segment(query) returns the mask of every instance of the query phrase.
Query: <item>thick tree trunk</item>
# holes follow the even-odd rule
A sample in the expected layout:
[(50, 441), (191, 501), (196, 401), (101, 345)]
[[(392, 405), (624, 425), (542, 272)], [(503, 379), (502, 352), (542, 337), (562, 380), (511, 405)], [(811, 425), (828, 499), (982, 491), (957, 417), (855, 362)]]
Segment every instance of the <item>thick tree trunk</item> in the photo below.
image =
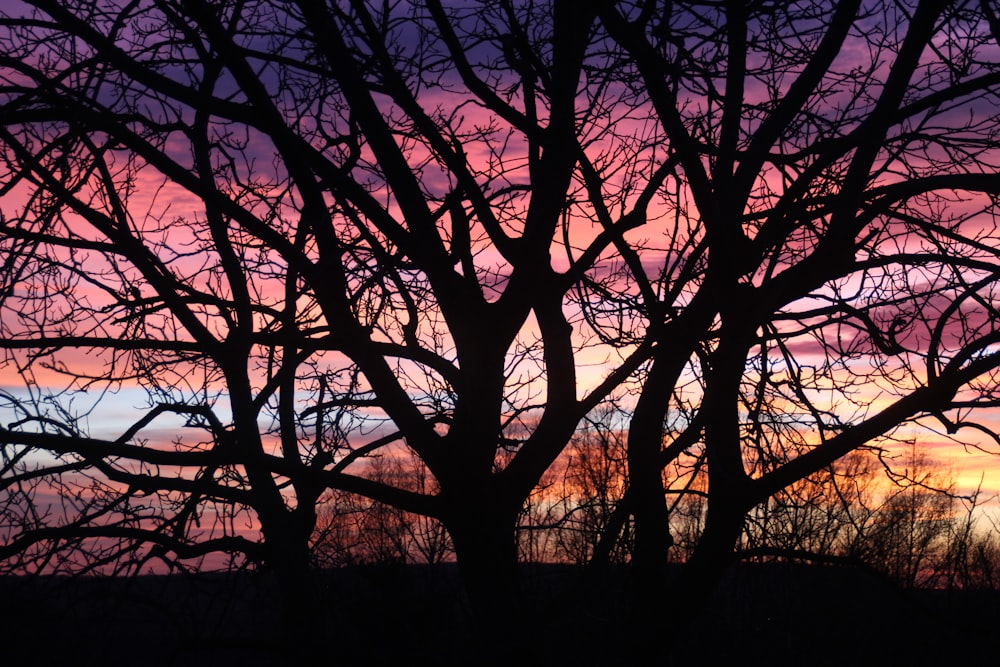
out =
[(279, 592), (283, 624), (282, 635), (288, 654), (295, 664), (304, 665), (328, 664), (332, 657), (331, 647), (337, 644), (330, 636), (333, 629), (329, 616), (326, 612), (327, 606), (322, 598), (318, 580), (310, 562), (308, 537), (286, 525), (278, 528), (264, 531), (267, 560), (266, 564), (275, 577)]
[(634, 542), (631, 566), (631, 576), (636, 607), (643, 607), (662, 596), (666, 580), (669, 550), (673, 543), (670, 532), (669, 513), (665, 500), (664, 489), (657, 466), (651, 470), (645, 470), (633, 478), (630, 499), (634, 521)]
[[(662, 362), (655, 363), (647, 378), (647, 385), (634, 410), (628, 432), (629, 503), (635, 523), (635, 539), (632, 557), (632, 573), (636, 592), (641, 596), (651, 595), (655, 597), (662, 589), (669, 552), (672, 542), (662, 474), (663, 465), (660, 456), (662, 451), (664, 402), (658, 399), (667, 392), (674, 376), (674, 370)], [(636, 604), (645, 605), (645, 600), (636, 600)]]
[(718, 587), (723, 576), (734, 560), (735, 548), (742, 529), (742, 514), (734, 511), (727, 511), (714, 516), (707, 517), (704, 531), (692, 555), (670, 587), (672, 600), (681, 608), (687, 610), (692, 618), (700, 612)]
[(524, 601), (522, 597), (518, 567), (518, 552), (516, 538), (517, 512), (488, 505), (480, 499), (457, 504), (444, 521), (454, 544), (460, 574), (473, 618), (475, 647), (478, 660), (485, 664), (507, 664), (517, 659), (524, 645)]
[(727, 509), (714, 513), (706, 519), (706, 526), (692, 555), (670, 582), (665, 594), (653, 612), (635, 627), (643, 634), (637, 643), (645, 655), (655, 656), (657, 664), (670, 665), (678, 653), (686, 656), (689, 652), (689, 643), (698, 641), (697, 625), (712, 622), (704, 616), (705, 609), (718, 589), (725, 574), (734, 561), (735, 547), (742, 529), (742, 513)]
[(678, 607), (670, 601), (668, 583), (668, 552), (672, 543), (669, 531), (669, 515), (664, 502), (664, 494), (657, 467), (655, 480), (647, 473), (647, 484), (640, 494), (640, 486), (633, 486), (630, 491), (637, 494), (633, 512), (635, 527), (635, 540), (628, 580), (629, 618), (630, 625), (637, 631), (638, 641), (633, 644), (637, 653), (631, 657), (634, 664), (643, 664), (653, 655), (665, 655), (665, 647), (656, 644), (663, 637), (665, 624), (670, 623)]
[(632, 589), (630, 623), (633, 638), (629, 645), (629, 659), (636, 664), (671, 664), (671, 658), (679, 649), (684, 650), (686, 642), (695, 641), (697, 636), (695, 624), (703, 619), (702, 614), (734, 559), (734, 552), (742, 527), (742, 514), (734, 511), (718, 511), (707, 517), (705, 529), (692, 556), (673, 577), (669, 578), (660, 570), (660, 577), (654, 578), (649, 570), (633, 570), (631, 580)]

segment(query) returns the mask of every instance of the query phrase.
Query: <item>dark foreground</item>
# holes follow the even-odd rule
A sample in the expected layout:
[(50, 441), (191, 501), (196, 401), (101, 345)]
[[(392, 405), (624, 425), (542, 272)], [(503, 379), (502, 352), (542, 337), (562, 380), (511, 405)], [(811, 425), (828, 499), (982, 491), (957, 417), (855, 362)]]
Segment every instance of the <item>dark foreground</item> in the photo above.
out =
[[(672, 665), (958, 665), (993, 664), (1000, 654), (1000, 594), (993, 592), (904, 591), (867, 573), (845, 568), (775, 565), (743, 566), (733, 571), (715, 599), (678, 645)], [(291, 664), (279, 631), (280, 621), (273, 586), (259, 574), (146, 577), (131, 581), (0, 580), (0, 665), (115, 666), (119, 665), (246, 666)], [(327, 642), (337, 665), (481, 665), (485, 648), (470, 641), (469, 622), (452, 566), (355, 568), (328, 573), (322, 584), (331, 620)], [(624, 577), (609, 579), (582, 597), (573, 594), (576, 571), (565, 566), (532, 566), (526, 570), (526, 589), (535, 609), (496, 631), (498, 636), (531, 637), (518, 665), (622, 665), (633, 637), (624, 600)]]

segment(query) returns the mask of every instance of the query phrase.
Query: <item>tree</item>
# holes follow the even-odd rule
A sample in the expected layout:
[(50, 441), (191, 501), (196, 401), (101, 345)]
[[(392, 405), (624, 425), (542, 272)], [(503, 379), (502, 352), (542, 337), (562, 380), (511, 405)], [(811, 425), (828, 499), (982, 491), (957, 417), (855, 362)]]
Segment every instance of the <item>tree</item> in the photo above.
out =
[[(600, 559), (631, 525), (638, 609), (696, 609), (732, 560), (749, 511), (859, 447), (887, 446), (913, 429), (998, 438), (977, 416), (996, 404), (998, 121), (1000, 19), (990, 3), (867, 0), (768, 2), (405, 2), (32, 0), (8, 9), (0, 25), (2, 331), (5, 383), (2, 485), (7, 512), (0, 557), (21, 567), (51, 568), (53, 555), (76, 549), (60, 566), (138, 568), (155, 558), (175, 565), (220, 551), (266, 565), (281, 583), (291, 630), (318, 640), (309, 551), (321, 499), (340, 491), (440, 521), (447, 530), (484, 634), (498, 636), (516, 605), (517, 527), (525, 503), (583, 420), (608, 399), (628, 401), (627, 486), (592, 552)], [(696, 521), (685, 575), (667, 589), (671, 512), (685, 507)], [(391, 455), (430, 483), (420, 489), (375, 473), (367, 458)], [(115, 396), (139, 396), (143, 405), (126, 426), (102, 423)], [(651, 642), (662, 619), (652, 615), (635, 633)]]
[(635, 561), (651, 603), (664, 597), (662, 569), (670, 546), (669, 513), (659, 470), (674, 460), (704, 467), (708, 498), (703, 530), (670, 601), (671, 610), (704, 597), (733, 557), (749, 509), (861, 447), (883, 444), (915, 430), (980, 444), (997, 440), (995, 429), (975, 418), (996, 405), (998, 252), (996, 219), (1000, 177), (997, 170), (998, 16), (991, 2), (870, 2), (856, 1), (783, 4), (734, 2), (606, 3), (599, 10), (600, 23), (620, 48), (629, 103), (651, 111), (669, 153), (671, 201), (660, 224), (662, 240), (622, 249), (621, 278), (598, 285), (612, 300), (594, 288), (583, 304), (602, 331), (616, 331), (612, 317), (644, 322), (641, 339), (654, 344), (631, 419), (628, 439), (631, 492), (636, 532)]
[[(321, 501), (318, 510), (318, 520), (311, 550), (314, 558), (321, 567), (328, 568), (350, 565), (403, 565), (413, 563), (439, 564), (451, 556), (453, 551), (446, 534), (439, 522), (425, 516), (415, 515), (356, 494), (332, 491)], [(418, 477), (402, 468), (400, 461), (379, 458), (371, 460), (371, 469), (368, 479), (417, 492), (429, 492), (427, 479), (423, 476)]]
[[(625, 446), (621, 424), (622, 412), (610, 403), (586, 417), (581, 428), (529, 500), (524, 532), (540, 546), (529, 560), (567, 562), (583, 566), (599, 561), (625, 563), (630, 559), (631, 539), (628, 530), (617, 525), (622, 515), (622, 498), (628, 486)], [(618, 542), (600, 541), (609, 531), (618, 536)], [(599, 546), (608, 549), (608, 554), (603, 556), (594, 555)]]
[[(132, 571), (157, 558), (175, 565), (222, 550), (265, 565), (280, 581), (293, 631), (307, 636), (319, 617), (308, 571), (317, 504), (329, 488), (440, 520), (450, 534), (470, 597), (486, 622), (507, 617), (516, 587), (516, 525), (523, 503), (585, 415), (639, 365), (641, 354), (631, 353), (611, 373), (583, 387), (574, 356), (602, 353), (566, 297), (581, 276), (612, 254), (615, 240), (642, 223), (628, 198), (638, 183), (644, 203), (654, 196), (666, 173), (639, 177), (610, 158), (624, 151), (653, 166), (661, 150), (636, 130), (620, 130), (604, 54), (590, 52), (594, 8), (586, 4), (543, 6), (510, 2), (453, 9), (437, 1), (409, 4), (160, 0), (142, 3), (38, 0), (7, 8), (0, 27), (3, 187), (3, 348), (5, 375), (24, 384), (4, 392), (3, 487), (8, 505), (24, 512), (5, 526), (0, 556), (38, 555), (18, 567), (50, 567), (49, 555), (78, 544), (80, 558), (114, 543)], [(370, 476), (364, 458), (389, 449), (433, 477), (432, 491), (413, 491)], [(142, 402), (126, 423), (87, 424), (121, 396)], [(593, 228), (589, 210), (621, 209), (614, 223)], [(52, 511), (51, 493), (82, 500)]]
[(929, 586), (950, 568), (951, 551), (975, 540), (970, 511), (962, 521), (957, 512), (961, 503), (976, 504), (975, 495), (961, 499), (955, 494), (955, 481), (922, 453), (913, 449), (901, 461), (893, 461), (891, 467), (884, 467), (873, 452), (859, 450), (851, 453), (826, 470), (791, 485), (750, 513), (740, 550), (756, 557), (828, 560), (866, 566), (908, 588)]

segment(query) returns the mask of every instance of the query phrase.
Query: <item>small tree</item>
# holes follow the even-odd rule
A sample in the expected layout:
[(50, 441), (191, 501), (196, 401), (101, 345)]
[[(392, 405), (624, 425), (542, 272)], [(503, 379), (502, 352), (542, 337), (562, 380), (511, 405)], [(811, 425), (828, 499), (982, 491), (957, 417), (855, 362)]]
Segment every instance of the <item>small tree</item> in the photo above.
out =
[[(429, 517), (408, 513), (400, 509), (354, 494), (333, 490), (320, 501), (317, 526), (312, 545), (313, 558), (322, 567), (363, 564), (409, 564), (416, 563), (437, 564), (453, 556), (453, 549), (442, 525)], [(399, 488), (405, 488), (417, 493), (430, 493), (426, 473), (405, 469), (401, 460), (393, 458), (375, 458), (370, 461), (369, 479)]]
[(873, 509), (856, 543), (856, 556), (906, 587), (925, 585), (932, 581), (939, 566), (943, 562), (954, 527), (958, 522), (953, 485), (930, 466), (922, 455), (912, 453), (899, 472), (893, 472), (893, 486), (884, 495), (880, 504)]
[(607, 557), (611, 562), (622, 563), (629, 561), (631, 545), (628, 533), (617, 526), (622, 502), (628, 482), (625, 447), (620, 427), (621, 411), (608, 404), (586, 419), (583, 426), (550, 472), (548, 483), (536, 492), (529, 534), (542, 533), (546, 534), (545, 558), (582, 565), (593, 562), (598, 547), (608, 548), (608, 544), (601, 545), (602, 538), (610, 531), (619, 536), (610, 548)]

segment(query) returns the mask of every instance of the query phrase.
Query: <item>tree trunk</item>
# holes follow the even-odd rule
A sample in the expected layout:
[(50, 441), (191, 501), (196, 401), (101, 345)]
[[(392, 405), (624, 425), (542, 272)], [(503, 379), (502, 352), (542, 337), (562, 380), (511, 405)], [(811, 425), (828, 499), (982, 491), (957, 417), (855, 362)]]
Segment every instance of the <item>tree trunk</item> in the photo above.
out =
[(742, 529), (742, 513), (727, 511), (706, 518), (706, 526), (693, 553), (671, 586), (672, 600), (689, 612), (692, 617), (702, 610), (718, 586), (724, 574), (734, 560), (734, 550)]
[(640, 608), (648, 608), (648, 604), (661, 598), (666, 581), (669, 550), (673, 543), (670, 532), (669, 511), (666, 504), (664, 490), (658, 466), (649, 470), (643, 470), (631, 479), (630, 499), (634, 521), (634, 542), (631, 565), (631, 575), (635, 605)]
[[(742, 513), (717, 511), (707, 518), (705, 528), (692, 556), (672, 578), (650, 579), (647, 573), (633, 571), (631, 579), (632, 589), (630, 623), (633, 638), (629, 645), (629, 660), (636, 664), (672, 664), (671, 660), (678, 650), (685, 651), (684, 642), (695, 641), (698, 635), (694, 627), (702, 618), (705, 609), (734, 558), (734, 550), (742, 528)], [(642, 585), (649, 585), (649, 590), (642, 591)]]
[[(697, 626), (706, 623), (712, 623), (713, 619), (705, 617), (704, 612), (729, 568), (734, 562), (735, 547), (742, 530), (742, 513), (726, 508), (707, 515), (705, 528), (693, 553), (670, 584), (667, 594), (652, 619), (656, 626), (645, 628), (647, 641), (656, 642), (648, 651), (660, 660), (661, 664), (670, 664), (677, 654), (690, 655), (689, 648), (685, 643), (698, 641)], [(657, 636), (665, 639), (656, 643)]]
[(321, 597), (317, 579), (311, 565), (308, 538), (303, 539), (301, 533), (288, 525), (294, 523), (290, 516), (286, 525), (264, 531), (267, 560), (266, 564), (275, 577), (280, 598), (283, 625), (282, 636), (288, 655), (299, 665), (328, 664), (332, 657), (331, 646), (335, 645), (330, 636), (332, 626), (325, 602)]
[(484, 663), (510, 664), (510, 660), (517, 659), (526, 645), (522, 634), (524, 627), (524, 608), (518, 570), (518, 552), (516, 538), (517, 512), (491, 505), (481, 497), (456, 504), (444, 520), (454, 545), (461, 579), (471, 609), (478, 662)]
[[(642, 596), (651, 595), (655, 597), (662, 588), (672, 540), (670, 533), (669, 516), (662, 476), (663, 465), (661, 459), (665, 402), (657, 399), (666, 393), (675, 375), (674, 369), (658, 358), (650, 370), (644, 391), (638, 400), (629, 425), (627, 445), (629, 487), (628, 498), (634, 519), (635, 540), (632, 557), (632, 574), (636, 591)], [(638, 604), (646, 604), (641, 600), (637, 600)]]

